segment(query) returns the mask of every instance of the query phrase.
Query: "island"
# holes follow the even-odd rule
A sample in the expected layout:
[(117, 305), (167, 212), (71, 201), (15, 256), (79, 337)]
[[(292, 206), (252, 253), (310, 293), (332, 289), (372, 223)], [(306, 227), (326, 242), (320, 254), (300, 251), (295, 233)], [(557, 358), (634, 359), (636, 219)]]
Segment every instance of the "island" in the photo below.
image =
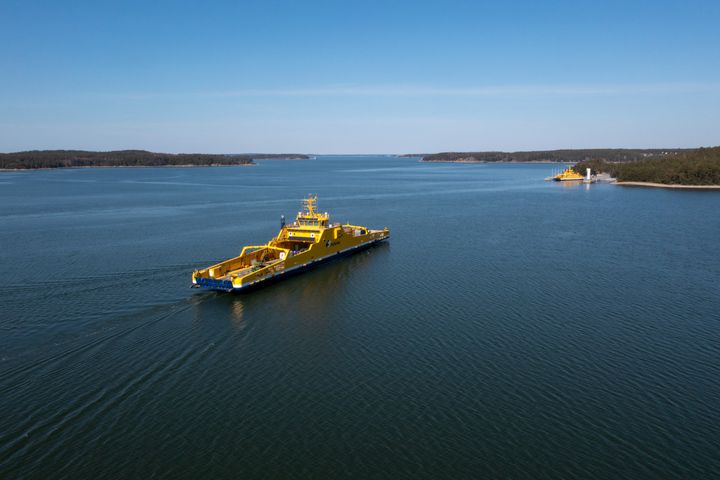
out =
[(601, 158), (585, 160), (578, 163), (572, 168), (577, 172), (584, 175), (588, 167), (595, 173), (605, 173), (615, 178), (617, 185), (651, 187), (674, 188), (720, 189), (720, 147), (711, 147), (689, 150), (654, 158), (650, 158), (634, 161), (619, 162)]
[(254, 165), (254, 160), (269, 159), (309, 159), (307, 155), (299, 154), (181, 154), (158, 153), (141, 150), (97, 151), (67, 150), (36, 150), (10, 153), (0, 153), (0, 170), (13, 170), (59, 168), (106, 167), (141, 167), (182, 166), (237, 166)]
[(476, 163), (556, 163), (561, 162), (574, 163), (601, 159), (610, 162), (627, 162), (660, 158), (681, 153), (687, 151), (686, 149), (566, 149), (562, 150), (532, 151), (505, 152), (501, 151), (466, 152), (447, 152), (422, 155), (422, 161), (429, 162)]

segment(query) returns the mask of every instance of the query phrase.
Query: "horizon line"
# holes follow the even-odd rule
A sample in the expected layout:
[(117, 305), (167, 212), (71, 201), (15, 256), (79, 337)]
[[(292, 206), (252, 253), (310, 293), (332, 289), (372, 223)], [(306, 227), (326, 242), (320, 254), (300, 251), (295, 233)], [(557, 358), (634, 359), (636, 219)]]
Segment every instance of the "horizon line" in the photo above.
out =
[[(704, 145), (693, 147), (590, 147), (558, 148), (507, 150), (494, 149), (476, 150), (442, 150), (417, 153), (413, 152), (399, 153), (383, 152), (365, 153), (325, 153), (293, 151), (275, 152), (266, 151), (246, 152), (220, 152), (178, 151), (174, 152), (149, 150), (142, 148), (93, 149), (74, 148), (54, 148), (6, 151), (0, 150), (0, 155), (7, 154), (14, 154), (31, 152), (66, 151), (77, 151), (97, 153), (132, 151), (144, 151), (150, 153), (176, 155), (244, 155), (248, 156), (257, 155), (306, 155), (310, 157), (317, 156), (386, 156), (399, 157), (404, 156), (419, 157), (425, 155), (452, 153), (519, 153), (585, 150), (696, 150), (702, 148), (717, 148), (719, 145)], [(277, 160), (275, 159), (254, 159), (258, 160)]]

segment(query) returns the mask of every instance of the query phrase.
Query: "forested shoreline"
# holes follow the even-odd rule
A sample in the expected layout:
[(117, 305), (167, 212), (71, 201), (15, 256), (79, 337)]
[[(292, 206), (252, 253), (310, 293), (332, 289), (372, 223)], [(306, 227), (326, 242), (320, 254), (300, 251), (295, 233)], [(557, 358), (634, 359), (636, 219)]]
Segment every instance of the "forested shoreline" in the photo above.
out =
[(94, 151), (68, 150), (36, 150), (10, 153), (0, 153), (0, 169), (10, 170), (21, 169), (103, 167), (196, 166), (229, 166), (252, 165), (255, 159), (308, 159), (307, 155), (297, 154), (234, 154), (230, 155), (216, 154), (180, 154), (158, 153), (141, 150), (127, 150), (102, 152)]
[(594, 159), (580, 162), (573, 167), (579, 173), (584, 174), (587, 167), (591, 168), (594, 173), (607, 173), (619, 182), (640, 182), (673, 185), (720, 185), (720, 147), (712, 147), (708, 148), (701, 148), (667, 156), (630, 162), (613, 162), (606, 159)]

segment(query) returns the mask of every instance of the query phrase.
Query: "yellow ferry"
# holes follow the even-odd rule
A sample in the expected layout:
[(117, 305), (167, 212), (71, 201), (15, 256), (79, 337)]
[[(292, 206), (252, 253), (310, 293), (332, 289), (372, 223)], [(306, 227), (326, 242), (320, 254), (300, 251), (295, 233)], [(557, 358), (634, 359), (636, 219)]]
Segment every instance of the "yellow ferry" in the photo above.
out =
[(390, 233), (387, 227), (382, 230), (372, 230), (362, 226), (334, 223), (330, 223), (329, 213), (317, 213), (316, 208), (317, 197), (310, 196), (303, 200), (304, 210), (299, 212), (294, 223), (286, 226), (282, 220), (281, 229), (277, 236), (264, 245), (243, 247), (240, 255), (203, 269), (194, 271), (192, 275), (192, 286), (224, 291), (239, 291), (272, 280), (283, 278), (289, 274), (313, 267), (322, 262), (366, 248), (389, 238)]
[(583, 175), (579, 174), (573, 170), (573, 167), (568, 167), (566, 170), (552, 177), (553, 181), (581, 181), (585, 178)]

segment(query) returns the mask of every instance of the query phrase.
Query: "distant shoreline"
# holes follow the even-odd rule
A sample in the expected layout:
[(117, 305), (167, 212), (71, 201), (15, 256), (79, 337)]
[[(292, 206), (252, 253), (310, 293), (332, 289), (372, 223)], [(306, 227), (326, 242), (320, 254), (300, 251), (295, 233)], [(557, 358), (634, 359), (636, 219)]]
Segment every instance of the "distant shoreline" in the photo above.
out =
[(640, 149), (608, 148), (606, 149), (573, 149), (518, 151), (511, 152), (497, 151), (466, 151), (444, 152), (422, 155), (422, 162), (476, 163), (498, 163), (502, 162), (515, 163), (575, 163), (597, 159), (601, 159), (611, 162), (626, 162), (658, 158), (664, 158), (689, 151), (685, 149)]
[(562, 164), (573, 163), (568, 161), (554, 160), (539, 160), (517, 161), (508, 160), (504, 161), (497, 161), (475, 160), (420, 160), (420, 162), (425, 163), (451, 163), (474, 164), (553, 164), (564, 163)]
[(660, 188), (675, 189), (690, 189), (713, 190), (720, 190), (720, 185), (694, 185), (672, 184), (667, 184), (647, 182), (624, 181), (622, 182), (612, 182), (616, 185), (632, 187)]
[(266, 161), (264, 160), (275, 161), (287, 161), (306, 160), (310, 160), (317, 159), (317, 157), (313, 156), (307, 156), (305, 157), (280, 157), (258, 158), (253, 158), (253, 160), (261, 160)]
[(197, 153), (181, 154), (159, 153), (140, 150), (98, 151), (68, 150), (36, 150), (30, 151), (7, 153), (0, 153), (0, 170), (7, 171), (60, 168), (113, 167), (160, 167), (173, 166), (180, 167), (203, 166), (227, 166), (250, 165), (255, 164), (257, 160), (265, 160), (274, 159), (283, 160), (308, 159), (308, 155), (291, 153), (268, 154), (262, 153), (236, 154), (203, 154)]
[(105, 169), (128, 168), (201, 168), (224, 167), (246, 167), (257, 166), (257, 163), (253, 162), (254, 163), (230, 164), (215, 164), (205, 165), (193, 164), (171, 165), (100, 165), (56, 167), (21, 168), (12, 169), (0, 168), (0, 172), (17, 172), (45, 170), (56, 170), (79, 169)]

